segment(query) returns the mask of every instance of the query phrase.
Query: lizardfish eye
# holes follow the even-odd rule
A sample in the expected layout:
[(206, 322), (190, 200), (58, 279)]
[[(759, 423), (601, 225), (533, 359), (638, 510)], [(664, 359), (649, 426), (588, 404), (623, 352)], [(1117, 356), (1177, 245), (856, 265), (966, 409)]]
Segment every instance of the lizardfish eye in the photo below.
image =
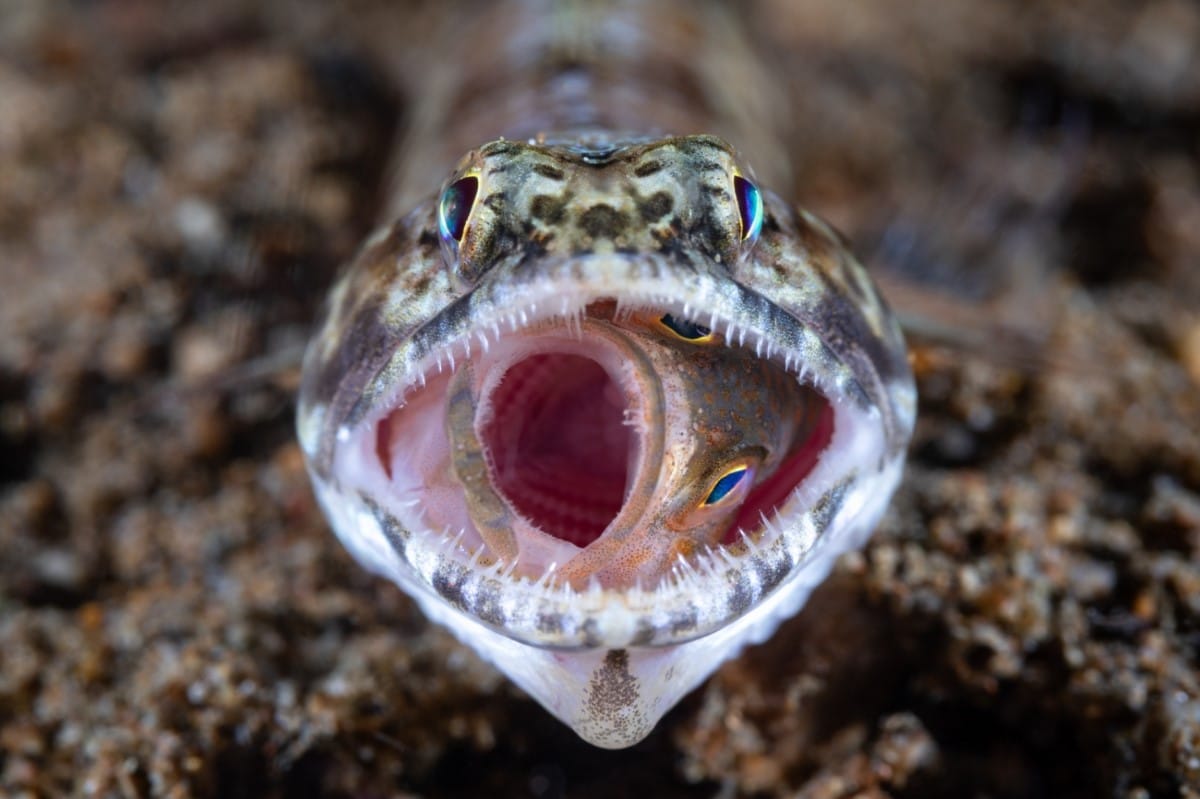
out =
[(670, 314), (665, 314), (659, 320), (661, 324), (677, 336), (688, 341), (699, 342), (708, 341), (711, 337), (711, 332), (709, 328), (687, 320), (678, 319)]
[(478, 177), (474, 175), (467, 175), (451, 183), (443, 192), (438, 209), (439, 230), (443, 239), (453, 244), (461, 242), (478, 193), (479, 183)]
[(744, 242), (756, 238), (762, 227), (764, 213), (762, 197), (760, 191), (756, 185), (741, 175), (734, 175), (734, 187), (741, 223), (741, 237)]
[(730, 470), (718, 479), (703, 503), (704, 506), (712, 506), (722, 501), (749, 475), (749, 468), (743, 465)]

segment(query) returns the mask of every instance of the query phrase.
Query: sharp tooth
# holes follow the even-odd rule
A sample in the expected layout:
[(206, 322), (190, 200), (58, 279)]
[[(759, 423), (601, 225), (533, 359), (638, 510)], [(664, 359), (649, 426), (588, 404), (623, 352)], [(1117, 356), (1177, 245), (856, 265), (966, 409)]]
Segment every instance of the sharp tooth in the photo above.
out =
[(676, 571), (679, 585), (690, 589), (696, 586), (700, 579), (700, 576), (693, 565), (681, 555), (677, 556)]
[(739, 541), (745, 548), (748, 556), (752, 556), (757, 550), (757, 546), (750, 534), (747, 533), (744, 528), (739, 528), (739, 533), (740, 537)]
[(449, 550), (451, 541), (451, 528), (447, 524), (440, 533), (434, 533), (435, 542), (435, 546), (439, 554), (444, 554)]
[(540, 589), (545, 590), (551, 585), (554, 573), (557, 568), (557, 562), (552, 562), (546, 569), (535, 584)]

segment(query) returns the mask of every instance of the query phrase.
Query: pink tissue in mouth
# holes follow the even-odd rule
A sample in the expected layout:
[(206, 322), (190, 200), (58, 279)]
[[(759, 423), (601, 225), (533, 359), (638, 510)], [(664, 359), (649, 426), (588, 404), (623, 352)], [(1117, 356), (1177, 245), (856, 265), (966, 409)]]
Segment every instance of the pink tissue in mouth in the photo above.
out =
[(625, 401), (623, 390), (597, 362), (579, 355), (543, 352), (513, 363), (490, 396), (491, 415), (481, 432), (481, 442), (488, 454), (496, 487), (522, 516), (545, 533), (583, 548), (598, 538), (621, 509), (637, 444), (633, 429), (624, 423)]
[(752, 490), (743, 503), (722, 541), (727, 545), (738, 541), (739, 531), (750, 532), (759, 528), (763, 517), (770, 518), (790, 497), (795, 488), (803, 482), (817, 465), (832, 439), (834, 428), (834, 410), (824, 398), (820, 398), (813, 412), (817, 414), (808, 436), (793, 449), (776, 471)]

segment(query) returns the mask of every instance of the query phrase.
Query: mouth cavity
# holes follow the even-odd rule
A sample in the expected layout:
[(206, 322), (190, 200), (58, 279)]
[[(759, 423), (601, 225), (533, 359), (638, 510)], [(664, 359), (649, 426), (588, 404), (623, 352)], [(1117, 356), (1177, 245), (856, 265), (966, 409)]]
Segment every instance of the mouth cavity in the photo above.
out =
[(633, 429), (625, 424), (626, 404), (624, 392), (599, 362), (581, 355), (562, 353), (533, 354), (511, 365), (491, 395), (491, 417), (483, 427), (480, 440), (490, 459), (495, 487), (527, 521), (543, 533), (582, 548), (597, 540), (622, 508), (638, 444)]
[[(581, 336), (577, 321), (563, 318), (494, 336), (487, 348), (464, 360), (483, 373), (475, 430), (493, 491), (519, 516), (517, 535), (538, 540), (521, 554), (516, 574), (536, 580), (598, 541), (621, 512), (642, 469), (658, 470), (658, 464), (644, 464), (646, 436), (632, 420), (638, 418), (639, 391), (623, 373), (614, 349)], [(497, 560), (474, 523), (465, 490), (453, 474), (451, 437), (447, 431), (447, 407), (453, 372), (430, 375), (376, 424), (373, 453), (398, 507), (419, 509), (415, 515), (430, 534), (458, 538), (463, 548), (484, 563)], [(803, 432), (776, 468), (747, 494), (726, 528), (713, 544), (737, 554), (745, 536), (754, 539), (777, 522), (785, 525), (784, 506), (821, 460), (835, 432), (831, 402), (810, 386), (811, 411)], [(611, 308), (598, 314), (593, 303), (586, 316), (612, 321)], [(790, 380), (798, 380), (797, 372), (773, 361)], [(748, 359), (757, 357), (753, 347), (742, 347)], [(735, 346), (729, 334), (722, 346)]]

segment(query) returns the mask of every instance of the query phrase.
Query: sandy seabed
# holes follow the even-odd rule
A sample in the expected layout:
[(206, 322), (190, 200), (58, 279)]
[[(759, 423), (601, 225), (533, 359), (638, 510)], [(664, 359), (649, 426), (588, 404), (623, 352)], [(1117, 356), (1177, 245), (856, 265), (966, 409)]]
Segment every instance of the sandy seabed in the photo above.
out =
[(382, 0), (349, 3), (2, 0), (0, 19), (0, 794), (7, 796), (331, 797), (442, 796), (1149, 797), (1200, 797), (1200, 7), (1184, 0), (1013, 3), (760, 0), (745, 7), (751, 26), (778, 57), (795, 109), (796, 198), (843, 229), (911, 311), (921, 407), (906, 480), (881, 530), (772, 641), (724, 667), (633, 750), (613, 754), (588, 747), (342, 551), (315, 508), (292, 429), (297, 356), (335, 271), (370, 227), (381, 201), (388, 149), (420, 80), (394, 87), (395, 54), (420, 38), (420, 10)]

